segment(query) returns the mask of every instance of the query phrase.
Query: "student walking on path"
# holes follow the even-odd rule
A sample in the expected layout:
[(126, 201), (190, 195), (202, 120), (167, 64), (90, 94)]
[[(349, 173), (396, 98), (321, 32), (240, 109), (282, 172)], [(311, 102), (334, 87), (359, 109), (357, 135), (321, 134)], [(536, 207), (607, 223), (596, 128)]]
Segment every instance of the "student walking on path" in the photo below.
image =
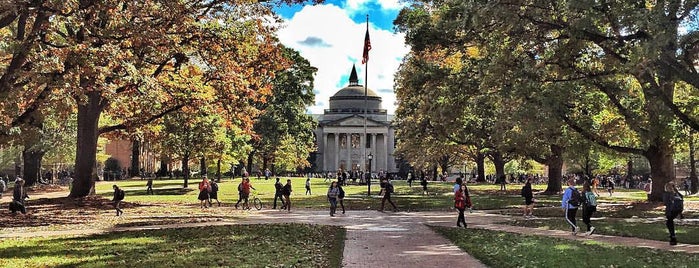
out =
[(466, 208), (472, 207), (470, 196), (467, 188), (465, 184), (460, 184), (459, 189), (455, 192), (455, 196), (454, 198), (455, 202), (454, 206), (459, 212), (457, 220), (457, 226), (462, 227), (461, 223), (465, 229), (467, 226), (464, 213)]
[(244, 201), (243, 206), (244, 209), (250, 209), (248, 200), (251, 190), (256, 190), (250, 183), (249, 177), (246, 176), (243, 180), (239, 185), (238, 187), (239, 193), (239, 199), (235, 205), (236, 210), (237, 209), (241, 201)]
[(337, 181), (333, 181), (327, 193), (327, 197), (330, 204), (330, 216), (334, 217), (335, 212), (337, 207), (337, 199), (339, 195), (339, 190)]
[(289, 213), (290, 211), (291, 206), (290, 203), (290, 197), (292, 190), (291, 180), (289, 179), (287, 179), (287, 181), (286, 185), (283, 186), (282, 191), (284, 206), (287, 210)]
[(382, 197), (381, 207), (379, 211), (383, 212), (385, 203), (387, 201), (392, 205), (394, 213), (398, 211), (397, 207), (393, 201), (391, 199), (391, 195), (394, 191), (394, 188), (392, 184), (389, 180), (386, 179), (385, 178), (381, 184), (381, 190), (380, 194), (383, 193), (383, 199)]
[(666, 226), (668, 230), (670, 237), (669, 245), (677, 245), (676, 233), (674, 223), (674, 219), (678, 217), (682, 213), (683, 209), (683, 197), (680, 193), (673, 181), (669, 181), (671, 182), (666, 183), (664, 188), (663, 201), (665, 205)]
[(211, 188), (207, 177), (203, 177), (201, 182), (200, 182), (198, 187), (200, 192), (198, 196), (198, 198), (200, 201), (200, 206), (201, 208), (205, 208), (207, 207), (207, 203), (209, 200), (209, 195)]
[(565, 191), (562, 200), (562, 206), (565, 212), (566, 221), (572, 228), (573, 235), (577, 235), (580, 229), (577, 225), (575, 219), (579, 204), (581, 196), (580, 192), (575, 188), (575, 179), (572, 178), (567, 181), (568, 187)]
[(220, 208), (220, 202), (218, 199), (218, 195), (219, 187), (217, 183), (213, 180), (212, 180), (208, 183), (210, 183), (210, 188), (209, 199), (208, 204), (209, 202), (209, 206), (212, 206), (212, 201), (210, 200), (216, 200), (217, 203)]
[(590, 184), (586, 181), (583, 185), (583, 192), (582, 194), (585, 202), (583, 204), (583, 210), (582, 214), (583, 220), (587, 227), (587, 231), (586, 235), (591, 235), (594, 233), (595, 227), (591, 225), (591, 219), (592, 215), (596, 210), (597, 203), (595, 194), (592, 190)]
[(282, 190), (283, 186), (281, 182), (279, 177), (277, 177), (274, 185), (275, 189), (275, 193), (273, 205), (273, 209), (276, 209), (277, 207), (277, 201), (278, 199), (281, 201), (282, 205), (282, 209), (284, 209), (284, 202), (282, 194)]
[(14, 214), (19, 211), (23, 214), (26, 214), (26, 209), (25, 200), (28, 196), (24, 187), (25, 182), (22, 178), (17, 178), (14, 185), (13, 192), (13, 199), (9, 206), (10, 211)]
[(123, 214), (123, 212), (120, 208), (120, 204), (123, 200), (125, 196), (125, 192), (116, 185), (113, 185), (114, 192), (113, 199), (113, 205), (116, 211), (116, 216), (119, 216)]
[(339, 192), (337, 200), (339, 202), (340, 206), (342, 209), (342, 214), (345, 214), (345, 210), (344, 203), (345, 192), (342, 186), (340, 185), (338, 185), (338, 190)]
[(533, 217), (534, 201), (532, 189), (531, 184), (531, 178), (526, 178), (526, 182), (521, 191), (521, 196), (525, 198), (524, 202), (523, 215), (526, 219), (527, 218)]

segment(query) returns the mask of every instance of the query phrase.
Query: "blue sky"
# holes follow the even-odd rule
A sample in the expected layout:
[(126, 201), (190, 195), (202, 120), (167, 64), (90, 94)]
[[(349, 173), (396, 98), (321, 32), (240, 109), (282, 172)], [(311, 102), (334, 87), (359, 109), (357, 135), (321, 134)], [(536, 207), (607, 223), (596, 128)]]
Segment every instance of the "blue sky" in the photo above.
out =
[(329, 97), (348, 84), (347, 80), (353, 64), (356, 64), (361, 84), (364, 84), (365, 66), (361, 64), (364, 35), (366, 28), (366, 14), (370, 17), (370, 33), (372, 46), (368, 68), (368, 86), (383, 98), (383, 106), (390, 114), (394, 113), (396, 104), (393, 89), (393, 78), (403, 57), (408, 51), (402, 34), (396, 34), (393, 30), (393, 22), (403, 5), (396, 0), (330, 0), (321, 5), (300, 5), (279, 7), (274, 10), (285, 20), (285, 25), (278, 33), (283, 44), (299, 51), (311, 64), (319, 69), (315, 79), (316, 104), (308, 108), (309, 113), (319, 114), (328, 108)]

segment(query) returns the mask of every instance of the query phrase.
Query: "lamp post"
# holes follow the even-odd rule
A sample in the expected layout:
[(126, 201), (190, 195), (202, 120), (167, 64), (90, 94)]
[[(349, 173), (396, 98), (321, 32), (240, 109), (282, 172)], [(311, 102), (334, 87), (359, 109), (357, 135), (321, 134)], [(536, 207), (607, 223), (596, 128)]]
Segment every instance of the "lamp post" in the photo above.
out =
[(371, 179), (372, 177), (371, 170), (373, 156), (370, 151), (368, 157), (367, 155), (368, 161), (368, 172), (366, 180), (367, 180), (367, 188), (368, 196), (371, 196)]

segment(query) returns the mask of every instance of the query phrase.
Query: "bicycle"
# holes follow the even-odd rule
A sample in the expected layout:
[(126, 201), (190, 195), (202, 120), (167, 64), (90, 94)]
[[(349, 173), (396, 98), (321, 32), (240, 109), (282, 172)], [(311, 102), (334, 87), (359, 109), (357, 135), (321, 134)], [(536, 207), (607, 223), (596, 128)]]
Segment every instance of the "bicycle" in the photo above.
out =
[[(256, 210), (260, 210), (263, 208), (261, 200), (258, 198), (256, 192), (252, 198), (249, 198), (248, 202), (251, 202), (253, 206)], [(250, 210), (251, 208), (249, 204), (248, 205), (245, 209)]]

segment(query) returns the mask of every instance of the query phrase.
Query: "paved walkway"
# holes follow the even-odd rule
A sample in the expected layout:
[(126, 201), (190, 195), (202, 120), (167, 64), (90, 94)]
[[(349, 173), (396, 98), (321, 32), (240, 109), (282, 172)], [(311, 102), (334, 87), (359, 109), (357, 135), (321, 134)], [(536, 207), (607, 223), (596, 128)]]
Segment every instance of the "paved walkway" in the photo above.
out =
[[(14, 233), (0, 234), (0, 238), (69, 235), (87, 235), (111, 232), (220, 225), (293, 222), (302, 223), (344, 226), (347, 230), (343, 261), (343, 267), (444, 267), (449, 265), (471, 267), (485, 267), (482, 263), (461, 250), (449, 241), (432, 231), (428, 226), (455, 226), (456, 213), (434, 212), (415, 212), (383, 213), (375, 211), (348, 211), (348, 214), (331, 217), (324, 211), (297, 210), (291, 213), (268, 210), (249, 213), (246, 217), (232, 221), (163, 225), (101, 229)], [(648, 240), (636, 238), (599, 235), (587, 236), (574, 236), (569, 232), (564, 231), (539, 229), (496, 224), (510, 216), (481, 213), (466, 214), (469, 227), (532, 235), (539, 235), (574, 240), (591, 240), (613, 244), (694, 253), (699, 253), (699, 245), (680, 244), (676, 246), (669, 246), (667, 242)]]

